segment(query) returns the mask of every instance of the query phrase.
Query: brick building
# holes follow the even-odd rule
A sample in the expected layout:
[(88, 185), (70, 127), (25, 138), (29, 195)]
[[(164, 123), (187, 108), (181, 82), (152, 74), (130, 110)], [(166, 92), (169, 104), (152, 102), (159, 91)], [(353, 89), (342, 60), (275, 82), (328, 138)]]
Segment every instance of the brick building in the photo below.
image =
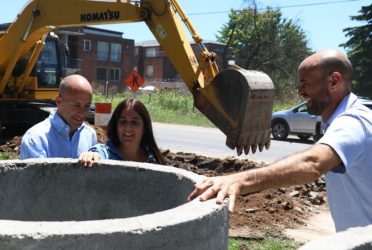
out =
[[(153, 85), (160, 87), (167, 87), (172, 88), (172, 83), (174, 88), (186, 88), (180, 76), (175, 69), (163, 50), (159, 44), (156, 40), (151, 40), (149, 41), (140, 42), (135, 44), (135, 59), (138, 71), (145, 79), (145, 83)], [(225, 44), (213, 41), (203, 41), (208, 51), (217, 53), (218, 65), (220, 69), (222, 69), (223, 59), (223, 51), (225, 47)], [(197, 58), (199, 58), (201, 50), (198, 45), (193, 42), (192, 41), (191, 45)]]
[(76, 28), (61, 28), (55, 31), (67, 46), (68, 55), (67, 58), (67, 74), (78, 73), (86, 77), (91, 82), (94, 89), (105, 93), (106, 89), (110, 93), (122, 92), (126, 87), (124, 81), (131, 73), (135, 67), (134, 54), (134, 40), (122, 38), (123, 33), (114, 31), (85, 26)]
[[(85, 26), (84, 27), (68, 28), (60, 28), (55, 31), (66, 46), (68, 53), (67, 60), (67, 74), (79, 73), (87, 78), (92, 84), (94, 89), (106, 93), (115, 93), (124, 91), (127, 87), (124, 82), (132, 72), (136, 68), (145, 81), (145, 85), (153, 85), (159, 88), (176, 88), (186, 90), (187, 87), (159, 44), (156, 40), (141, 42), (135, 45), (133, 39), (125, 39), (122, 32), (114, 31)], [(217, 54), (219, 67), (222, 70), (222, 56), (225, 44), (213, 41), (203, 41), (208, 50)], [(200, 47), (192, 41), (191, 45), (197, 58), (199, 58), (200, 52)]]

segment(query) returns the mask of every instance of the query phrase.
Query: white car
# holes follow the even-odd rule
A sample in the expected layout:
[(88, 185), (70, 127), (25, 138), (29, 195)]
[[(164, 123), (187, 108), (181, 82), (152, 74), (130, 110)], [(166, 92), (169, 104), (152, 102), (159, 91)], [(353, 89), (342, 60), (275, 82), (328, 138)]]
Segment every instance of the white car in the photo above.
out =
[(303, 102), (298, 105), (288, 110), (277, 111), (272, 114), (272, 126), (271, 124), (272, 134), (273, 138), (279, 140), (285, 140), (289, 134), (294, 134), (298, 136), (301, 140), (306, 140), (313, 136), (314, 140), (318, 140), (322, 135), (322, 121), (320, 116), (310, 115), (307, 110), (306, 102)]
[(154, 93), (158, 90), (157, 89), (155, 86), (147, 85), (149, 86), (141, 87), (137, 90), (144, 93)]
[[(272, 114), (272, 122), (271, 126), (273, 138), (279, 140), (285, 140), (289, 134), (293, 134), (298, 136), (302, 140), (306, 140), (313, 136), (314, 142), (320, 139), (323, 133), (323, 125), (322, 120), (320, 116), (312, 115), (307, 112), (306, 102), (303, 102), (298, 105), (288, 110), (277, 111)], [(366, 106), (372, 109), (372, 100), (364, 97), (358, 97), (361, 102)]]

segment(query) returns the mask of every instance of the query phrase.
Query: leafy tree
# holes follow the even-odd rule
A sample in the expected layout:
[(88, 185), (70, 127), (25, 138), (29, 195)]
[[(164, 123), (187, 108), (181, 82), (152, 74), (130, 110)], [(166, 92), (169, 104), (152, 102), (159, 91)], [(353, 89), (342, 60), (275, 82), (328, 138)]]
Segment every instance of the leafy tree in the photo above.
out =
[[(268, 8), (264, 11), (258, 12), (255, 3), (253, 8), (247, 8), (239, 11), (231, 10), (228, 23), (223, 26), (217, 36), (217, 40), (224, 43), (228, 42), (235, 55), (235, 61), (237, 65), (250, 70), (261, 70), (270, 76), (274, 83), (276, 88), (276, 96), (280, 98), (291, 97), (296, 93), (295, 85), (297, 73), (297, 67), (302, 60), (312, 52), (308, 47), (305, 33), (294, 21), (283, 18), (280, 10), (276, 9)], [(235, 31), (231, 38), (231, 30)]]
[(350, 38), (345, 44), (340, 45), (347, 49), (349, 49), (347, 53), (350, 60), (353, 65), (354, 71), (353, 91), (360, 95), (367, 96), (372, 98), (372, 3), (368, 6), (363, 6), (359, 12), (361, 14), (356, 16), (352, 16), (351, 20), (366, 22), (367, 24), (356, 27), (345, 28), (343, 31), (346, 32), (346, 36)]

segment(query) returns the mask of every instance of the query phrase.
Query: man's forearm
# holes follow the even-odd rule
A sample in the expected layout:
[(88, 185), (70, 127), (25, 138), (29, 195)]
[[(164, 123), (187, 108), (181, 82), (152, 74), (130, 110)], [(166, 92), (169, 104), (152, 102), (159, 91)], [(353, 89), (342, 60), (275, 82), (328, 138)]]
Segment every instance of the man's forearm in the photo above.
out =
[(284, 186), (296, 185), (310, 182), (317, 179), (322, 176), (323, 172), (321, 171), (319, 166), (320, 162), (318, 158), (310, 156), (307, 151), (285, 158), (268, 166), (257, 169), (249, 170), (243, 173), (237, 174), (235, 178), (241, 183), (241, 194), (244, 194), (256, 192), (267, 189), (283, 187)]

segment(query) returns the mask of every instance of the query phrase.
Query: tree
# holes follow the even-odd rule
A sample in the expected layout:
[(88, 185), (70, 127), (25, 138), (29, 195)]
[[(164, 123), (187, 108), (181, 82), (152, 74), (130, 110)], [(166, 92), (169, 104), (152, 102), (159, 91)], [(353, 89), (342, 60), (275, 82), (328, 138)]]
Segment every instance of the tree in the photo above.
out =
[(345, 28), (343, 31), (346, 32), (346, 36), (351, 38), (344, 44), (340, 44), (346, 49), (349, 49), (347, 53), (350, 60), (353, 65), (354, 73), (353, 90), (356, 94), (367, 96), (372, 98), (372, 3), (368, 6), (363, 6), (359, 12), (361, 14), (356, 16), (352, 16), (351, 20), (361, 21), (365, 21), (367, 24), (356, 27)]
[[(218, 41), (225, 43), (231, 39), (229, 45), (232, 49), (235, 55), (235, 61), (237, 65), (250, 70), (261, 70), (270, 76), (274, 83), (276, 88), (276, 96), (282, 98), (295, 95), (296, 91), (295, 87), (297, 72), (297, 67), (302, 60), (311, 53), (307, 45), (306, 35), (299, 25), (295, 24), (292, 20), (282, 18), (281, 10), (269, 8), (262, 12), (258, 12), (255, 3), (253, 8), (247, 8), (239, 11), (231, 10), (228, 23), (222, 27), (217, 38)], [(235, 31), (232, 38), (230, 33), (233, 27)]]

